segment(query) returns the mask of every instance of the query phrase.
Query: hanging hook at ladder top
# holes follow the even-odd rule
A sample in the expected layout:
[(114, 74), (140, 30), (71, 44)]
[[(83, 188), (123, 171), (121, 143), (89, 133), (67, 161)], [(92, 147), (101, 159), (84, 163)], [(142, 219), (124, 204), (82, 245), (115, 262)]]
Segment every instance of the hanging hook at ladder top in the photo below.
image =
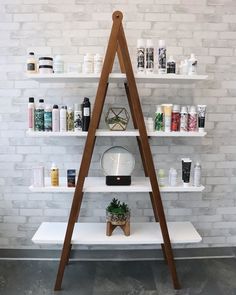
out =
[(117, 19), (123, 20), (121, 19), (123, 19), (123, 15), (121, 11), (115, 11), (112, 15), (112, 17), (113, 21)]

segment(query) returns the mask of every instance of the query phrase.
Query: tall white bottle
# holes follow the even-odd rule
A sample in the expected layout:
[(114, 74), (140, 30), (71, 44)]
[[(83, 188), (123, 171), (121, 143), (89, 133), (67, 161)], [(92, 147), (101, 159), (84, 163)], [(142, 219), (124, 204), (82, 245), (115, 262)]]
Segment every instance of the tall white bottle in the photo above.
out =
[(188, 74), (191, 75), (197, 75), (197, 60), (194, 54), (192, 53), (188, 61)]
[(149, 73), (153, 73), (154, 71), (154, 48), (153, 41), (150, 39), (149, 38), (146, 42), (146, 72)]
[(158, 73), (161, 74), (165, 74), (166, 72), (166, 45), (164, 40), (159, 40), (158, 55)]
[(34, 131), (34, 109), (35, 111), (34, 97), (29, 97), (28, 110), (28, 127), (29, 131)]
[(66, 106), (62, 106), (60, 110), (60, 132), (66, 132), (67, 130), (67, 110)]
[(60, 130), (60, 117), (58, 105), (53, 105), (52, 116), (52, 131), (55, 132), (59, 132)]

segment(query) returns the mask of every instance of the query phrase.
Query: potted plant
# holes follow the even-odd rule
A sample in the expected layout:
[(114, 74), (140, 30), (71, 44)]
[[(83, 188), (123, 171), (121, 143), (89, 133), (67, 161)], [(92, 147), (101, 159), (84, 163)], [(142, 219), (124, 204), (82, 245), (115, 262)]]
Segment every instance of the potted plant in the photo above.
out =
[(111, 223), (113, 225), (125, 225), (128, 221), (129, 223), (130, 215), (130, 210), (127, 204), (123, 202), (122, 204), (118, 199), (114, 198), (113, 198), (111, 202), (106, 209), (106, 217), (107, 221)]

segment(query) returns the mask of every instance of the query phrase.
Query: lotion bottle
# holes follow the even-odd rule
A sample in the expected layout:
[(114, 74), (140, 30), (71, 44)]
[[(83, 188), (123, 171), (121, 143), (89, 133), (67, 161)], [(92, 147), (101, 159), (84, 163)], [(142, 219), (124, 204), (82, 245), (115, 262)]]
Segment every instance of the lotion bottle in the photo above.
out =
[(59, 170), (55, 163), (52, 163), (50, 177), (51, 175), (51, 186), (59, 186)]
[(34, 131), (34, 109), (35, 111), (34, 97), (29, 97), (28, 110), (28, 127), (29, 131)]

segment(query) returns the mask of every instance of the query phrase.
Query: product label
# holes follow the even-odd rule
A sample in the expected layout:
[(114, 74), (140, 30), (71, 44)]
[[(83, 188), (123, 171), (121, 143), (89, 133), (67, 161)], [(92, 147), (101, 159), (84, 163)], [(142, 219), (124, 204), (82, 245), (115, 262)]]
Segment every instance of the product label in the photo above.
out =
[(74, 129), (77, 130), (82, 130), (82, 113), (81, 111), (77, 111), (75, 112), (74, 121)]
[(138, 48), (137, 51), (137, 68), (140, 70), (144, 70), (145, 64), (145, 49), (143, 48)]
[(36, 109), (34, 114), (35, 116), (34, 120), (35, 122), (35, 131), (44, 131), (44, 110), (42, 109)]
[(44, 130), (47, 131), (52, 131), (52, 112), (44, 112)]
[(162, 131), (164, 130), (163, 117), (163, 113), (156, 113), (155, 120), (155, 130), (158, 131)]
[(159, 48), (158, 51), (158, 55), (159, 69), (166, 69), (166, 48)]
[(154, 69), (154, 48), (147, 48), (146, 51), (146, 69)]
[(83, 110), (83, 116), (90, 116), (90, 108), (88, 107), (84, 107)]
[(28, 63), (27, 66), (27, 71), (35, 71), (36, 70), (35, 65), (35, 63)]

